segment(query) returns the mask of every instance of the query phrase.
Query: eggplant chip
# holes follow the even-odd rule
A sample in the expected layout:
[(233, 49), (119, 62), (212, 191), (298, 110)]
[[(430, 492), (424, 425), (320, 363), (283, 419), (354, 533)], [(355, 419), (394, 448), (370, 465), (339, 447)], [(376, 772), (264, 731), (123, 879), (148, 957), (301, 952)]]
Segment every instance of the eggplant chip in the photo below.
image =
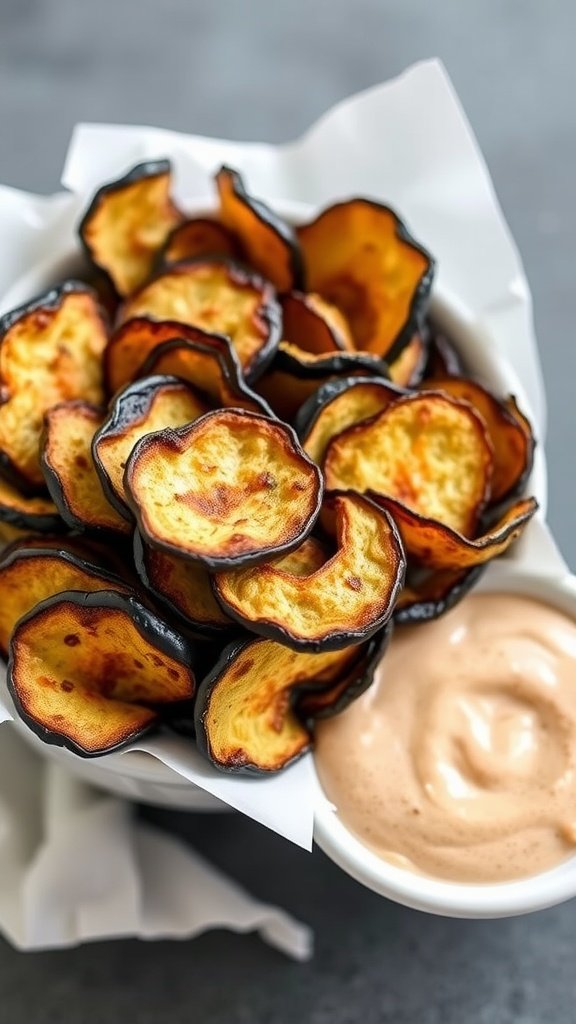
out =
[(44, 487), (39, 455), (44, 412), (56, 403), (77, 399), (98, 403), (103, 399), (101, 356), (107, 340), (106, 328), (93, 292), (83, 284), (71, 281), (28, 304), (0, 318), (0, 468), (4, 476), (27, 493), (36, 493)]
[(222, 256), (228, 258), (235, 258), (238, 254), (238, 246), (233, 236), (223, 225), (216, 221), (205, 218), (194, 218), (177, 225), (171, 232), (167, 239), (163, 249), (161, 259), (164, 266), (180, 262), (199, 259), (209, 256)]
[[(491, 489), (491, 502), (497, 502), (517, 491), (530, 472), (532, 466), (534, 447), (534, 438), (528, 423), (528, 431), (508, 409), (505, 402), (501, 402), (478, 383), (465, 378), (448, 377), (433, 381), (429, 386), (426, 382), (422, 387), (441, 391), (461, 401), (469, 402), (485, 423), (494, 451), (494, 459)], [(524, 424), (529, 422), (523, 416)]]
[(382, 379), (357, 376), (335, 379), (321, 386), (299, 410), (295, 424), (295, 428), (305, 451), (317, 464), (321, 465), (328, 444), (332, 438), (354, 424), (365, 421), (380, 413), (405, 393), (397, 387)]
[(534, 498), (521, 499), (512, 503), (486, 532), (472, 539), (442, 523), (421, 515), (392, 498), (369, 492), (371, 499), (391, 514), (398, 528), (408, 555), (416, 558), (422, 565), (434, 568), (463, 570), (486, 562), (504, 553), (521, 534), (539, 506)]
[(238, 410), (215, 410), (185, 428), (163, 431), (142, 439), (135, 448), (126, 467), (124, 485), (145, 542), (202, 563), (209, 569), (218, 570), (265, 561), (297, 547), (312, 530), (320, 509), (323, 489), (320, 470), (303, 452), (293, 431), (284, 424)]
[(7, 655), (10, 637), (17, 622), (40, 602), (64, 591), (74, 591), (91, 592), (111, 589), (126, 593), (127, 589), (120, 579), (111, 573), (67, 550), (64, 544), (60, 547), (36, 544), (32, 546), (20, 546), (7, 553), (3, 553), (0, 563), (0, 655)]
[(262, 414), (273, 418), (274, 414), (265, 400), (250, 389), (244, 382), (235, 355), (226, 338), (222, 337), (215, 343), (216, 336), (212, 336), (208, 345), (204, 342), (167, 341), (151, 352), (142, 369), (142, 376), (155, 375), (175, 376), (201, 391), (224, 408), (234, 408)]
[(4, 480), (0, 478), (0, 523), (21, 529), (42, 532), (56, 532), (63, 530), (65, 526), (53, 501), (47, 496), (26, 497)]
[(302, 263), (297, 239), (292, 227), (288, 224), (263, 202), (255, 199), (247, 193), (240, 173), (224, 165), (216, 175), (216, 182), (220, 203), (220, 218), (240, 242), (248, 263), (274, 284), (279, 291), (284, 292), (300, 287), (302, 283)]
[(374, 353), (393, 361), (422, 325), (428, 304), (434, 271), (434, 260), (410, 235), (404, 225), (391, 209), (376, 202), (358, 198), (336, 204), (323, 211), (314, 221), (297, 229), (304, 258), (307, 287), (330, 301), (344, 313), (350, 325), (356, 348)]
[(27, 534), (27, 531), (17, 527), (13, 526), (9, 523), (0, 521), (0, 548), (4, 545), (10, 545), (14, 543), (17, 543), (26, 538)]
[(357, 660), (346, 670), (341, 678), (327, 685), (305, 687), (298, 691), (295, 710), (298, 717), (311, 725), (316, 719), (328, 718), (340, 713), (369, 688), (374, 679), (375, 673), (384, 655), (392, 634), (393, 623), (388, 625), (358, 649), (359, 653)]
[(351, 493), (328, 497), (327, 503), (335, 513), (338, 549), (335, 555), (314, 571), (303, 576), (294, 573), (277, 563), (217, 574), (214, 578), (215, 593), (223, 608), (230, 616), (252, 631), (283, 643), (296, 650), (311, 651), (334, 650), (358, 643), (371, 637), (389, 620), (404, 580), (405, 564), (403, 548), (392, 518), (381, 514), (381, 510), (366, 498)]
[(26, 724), (45, 742), (65, 747), (84, 757), (94, 757), (122, 747), (144, 734), (159, 721), (162, 707), (191, 698), (195, 689), (191, 645), (132, 597), (109, 590), (90, 594), (67, 592), (46, 599), (18, 623), (11, 639), (7, 682), (17, 710)]
[(398, 624), (413, 624), (431, 621), (440, 617), (458, 604), (479, 580), (485, 569), (485, 564), (480, 564), (467, 569), (425, 570), (419, 569), (409, 574), (409, 578), (396, 603), (393, 620)]
[(311, 737), (307, 728), (297, 717), (293, 708), (294, 696), (302, 685), (327, 683), (339, 676), (358, 655), (354, 648), (317, 654), (298, 653), (270, 640), (255, 639), (229, 645), (214, 668), (199, 686), (195, 712), (196, 737), (199, 751), (222, 771), (260, 774), (279, 771), (310, 749)]
[(121, 310), (122, 321), (136, 317), (147, 317), (160, 321), (175, 321), (229, 337), (247, 379), (253, 379), (263, 372), (273, 357), (280, 339), (281, 325), (281, 310), (272, 285), (257, 275), (230, 261), (210, 259), (200, 261), (176, 264), (161, 273), (128, 299)]
[(282, 297), (281, 301), (283, 320), (283, 336), (284, 340), (312, 354), (319, 354), (342, 351), (353, 350), (354, 346), (349, 328), (342, 313), (336, 308), (317, 295), (292, 292)]
[(428, 345), (422, 333), (417, 333), (408, 343), (397, 358), (389, 366), (389, 373), (391, 381), (400, 387), (413, 388), (419, 385), (424, 377), (428, 360)]
[(340, 352), (314, 355), (286, 342), (281, 342), (271, 368), (255, 385), (258, 392), (272, 408), (278, 417), (286, 421), (292, 421), (298, 413), (300, 408), (321, 386), (342, 376), (359, 375), (363, 377), (370, 376), (388, 379), (388, 368), (386, 363), (370, 354), (359, 352)]
[(128, 295), (150, 276), (158, 253), (172, 229), (182, 220), (182, 215), (171, 200), (171, 166), (168, 160), (146, 162), (136, 166), (125, 176), (100, 188), (95, 195), (79, 227), (80, 237), (89, 256), (96, 266), (108, 276), (120, 296)]
[(492, 447), (481, 419), (470, 406), (441, 393), (429, 392), (402, 397), (373, 419), (348, 428), (330, 441), (326, 453), (324, 467), (326, 486), (330, 489), (351, 489), (362, 493), (369, 490), (396, 499), (423, 516), (436, 520), (471, 537), (490, 493), (492, 465)]
[(173, 377), (154, 376), (142, 379), (126, 388), (116, 396), (108, 416), (94, 436), (92, 443), (92, 454), (105, 496), (113, 507), (122, 515), (131, 519), (131, 514), (126, 499), (123, 484), (123, 475), (127, 460), (137, 441), (148, 434), (169, 427), (178, 427), (190, 423), (208, 411), (207, 405), (185, 382)]
[(55, 406), (46, 413), (42, 455), (42, 464), (48, 489), (64, 521), (73, 529), (88, 530), (106, 530), (126, 533), (130, 531), (129, 523), (111, 506), (104, 493), (92, 456), (91, 446), (95, 432), (101, 427), (104, 419), (103, 411), (84, 402), (70, 402)]
[(152, 596), (164, 604), (170, 612), (194, 630), (209, 635), (221, 632), (232, 627), (233, 623), (218, 605), (213, 593), (209, 574), (204, 566), (151, 547), (144, 543), (137, 530), (134, 536), (134, 558), (137, 572), (142, 582)]

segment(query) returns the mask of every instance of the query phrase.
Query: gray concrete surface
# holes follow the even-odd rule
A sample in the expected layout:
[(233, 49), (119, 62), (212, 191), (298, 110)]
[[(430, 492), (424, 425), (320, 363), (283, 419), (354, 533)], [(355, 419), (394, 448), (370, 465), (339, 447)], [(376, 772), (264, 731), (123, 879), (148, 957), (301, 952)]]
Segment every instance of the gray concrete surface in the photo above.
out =
[[(390, 76), (416, 59), (437, 54), (445, 61), (485, 152), (501, 200), (524, 257), (533, 292), (549, 402), (550, 520), (567, 559), (576, 568), (574, 447), (576, 443), (574, 309), (576, 136), (574, 126), (576, 5), (570, 0), (439, 0), (291, 0), (222, 0), (218, 2), (126, 0), (0, 0), (0, 181), (48, 192), (55, 187), (70, 128), (79, 119), (135, 121), (240, 138), (279, 140), (295, 136), (328, 106), (351, 92)], [(262, 897), (281, 902), (317, 929), (317, 956), (309, 966), (292, 965), (254, 939), (216, 933), (189, 944), (113, 942), (68, 952), (24, 955), (0, 945), (0, 1020), (8, 1024), (95, 1024), (103, 1022), (234, 1024), (290, 1024), (296, 1020), (318, 1024), (526, 1024), (574, 1022), (576, 904), (514, 921), (477, 923), (431, 919), (381, 901), (344, 876), (318, 852), (308, 857), (250, 823), (231, 817), (206, 819), (146, 812), (186, 836)]]

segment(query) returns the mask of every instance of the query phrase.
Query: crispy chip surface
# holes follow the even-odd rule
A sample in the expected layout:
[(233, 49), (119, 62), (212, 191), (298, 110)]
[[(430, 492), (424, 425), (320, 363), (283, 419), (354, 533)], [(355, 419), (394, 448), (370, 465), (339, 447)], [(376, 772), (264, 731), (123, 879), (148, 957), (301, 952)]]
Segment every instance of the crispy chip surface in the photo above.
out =
[(174, 265), (161, 273), (126, 301), (120, 319), (125, 320), (137, 317), (146, 317), (160, 321), (177, 321), (228, 337), (236, 352), (244, 373), (249, 378), (253, 378), (263, 371), (272, 358), (280, 340), (281, 312), (273, 287), (265, 280), (230, 261), (212, 259)]
[(329, 489), (352, 489), (361, 493), (368, 490), (397, 499), (410, 509), (471, 536), (489, 495), (492, 467), (492, 447), (481, 420), (471, 407), (439, 393), (430, 392), (426, 394), (402, 397), (370, 421), (354, 425), (333, 438), (326, 451), (324, 467), (326, 484)]
[(400, 220), (388, 207), (360, 198), (337, 203), (325, 210), (312, 222), (297, 229), (304, 258), (307, 287), (333, 303), (342, 311), (350, 325), (356, 347), (394, 359), (414, 334), (426, 309), (433, 276), (434, 264), (430, 255), (413, 240)]
[(230, 232), (219, 222), (205, 218), (194, 218), (177, 225), (171, 232), (166, 241), (162, 254), (162, 260), (165, 265), (183, 261), (187, 261), (215, 255), (233, 258), (238, 255), (236, 242)]
[(202, 562), (209, 568), (216, 569), (265, 560), (298, 546), (310, 532), (318, 515), (322, 494), (321, 473), (301, 449), (293, 432), (283, 424), (253, 414), (230, 410), (220, 410), (208, 414), (186, 428), (158, 433), (139, 442), (127, 463), (124, 483), (143, 536), (149, 543)]
[(108, 416), (94, 436), (92, 444), (92, 453), (105, 495), (112, 505), (122, 514), (130, 516), (123, 485), (123, 475), (127, 460), (137, 441), (148, 434), (169, 427), (178, 427), (190, 423), (208, 411), (208, 406), (187, 384), (173, 377), (156, 376), (143, 379), (125, 389), (116, 396)]
[(220, 203), (220, 218), (239, 241), (249, 264), (270, 281), (281, 291), (287, 291), (300, 286), (302, 277), (302, 263), (297, 239), (293, 228), (263, 202), (248, 195), (240, 174), (229, 167), (222, 167), (215, 177)]
[(92, 290), (79, 283), (70, 282), (31, 303), (8, 314), (0, 320), (0, 384), (3, 399), (0, 408), (0, 464), (4, 472), (14, 477), (14, 482), (28, 488), (41, 488), (44, 484), (39, 458), (44, 411), (59, 402), (77, 399), (98, 403), (103, 399), (101, 356), (107, 340), (106, 328)]
[(329, 442), (334, 437), (351, 426), (369, 419), (382, 411), (404, 394), (398, 388), (382, 379), (361, 377), (357, 376), (337, 379), (321, 386), (318, 390), (299, 411), (295, 427), (305, 451), (317, 464), (321, 465)]
[(195, 722), (199, 749), (221, 770), (233, 772), (273, 772), (284, 768), (307, 750), (310, 744), (310, 734), (295, 714), (292, 706), (296, 688), (304, 684), (328, 682), (343, 671), (357, 656), (355, 649), (317, 654), (296, 652), (270, 640), (257, 639), (227, 647), (218, 665), (200, 685), (196, 703)]
[(328, 498), (336, 514), (338, 550), (335, 555), (318, 568), (305, 575), (295, 574), (280, 563), (262, 565), (242, 570), (216, 574), (214, 581), (215, 592), (225, 611), (251, 630), (301, 650), (341, 649), (369, 638), (385, 624), (391, 615), (404, 578), (405, 562), (402, 546), (392, 519), (382, 517), (379, 510), (373, 503), (358, 495), (348, 494)]
[(136, 601), (112, 591), (94, 594), (62, 593), (44, 602), (18, 624), (11, 640), (8, 676), (12, 697), (28, 725), (46, 741), (64, 746), (84, 756), (95, 756), (124, 745), (145, 731), (157, 720), (158, 712), (150, 707), (190, 698), (194, 692), (194, 677), (190, 665), (191, 650), (187, 642)]
[(79, 231), (82, 242), (94, 263), (108, 275), (119, 295), (126, 296), (145, 282), (152, 272), (155, 260), (171, 230), (182, 220), (182, 216), (170, 198), (171, 170), (169, 161), (163, 160), (136, 165), (126, 176), (99, 189), (81, 223)]
[(48, 489), (65, 522), (74, 529), (108, 530), (124, 533), (130, 532), (130, 525), (110, 504), (105, 495), (93, 460), (91, 448), (95, 432), (102, 426), (104, 415), (103, 410), (83, 402), (71, 402), (55, 406), (46, 413), (42, 453), (42, 463)]

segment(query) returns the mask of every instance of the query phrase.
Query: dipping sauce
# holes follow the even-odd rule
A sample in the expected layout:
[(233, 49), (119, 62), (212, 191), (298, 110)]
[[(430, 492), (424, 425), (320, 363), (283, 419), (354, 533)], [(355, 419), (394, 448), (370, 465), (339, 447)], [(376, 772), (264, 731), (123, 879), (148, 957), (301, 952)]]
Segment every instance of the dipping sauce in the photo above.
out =
[(556, 609), (514, 594), (473, 594), (435, 623), (397, 629), (371, 688), (340, 715), (318, 723), (315, 762), (321, 784), (345, 825), (367, 846), (384, 859), (412, 871), (455, 882), (486, 883), (525, 877), (551, 868), (576, 851), (576, 622)]

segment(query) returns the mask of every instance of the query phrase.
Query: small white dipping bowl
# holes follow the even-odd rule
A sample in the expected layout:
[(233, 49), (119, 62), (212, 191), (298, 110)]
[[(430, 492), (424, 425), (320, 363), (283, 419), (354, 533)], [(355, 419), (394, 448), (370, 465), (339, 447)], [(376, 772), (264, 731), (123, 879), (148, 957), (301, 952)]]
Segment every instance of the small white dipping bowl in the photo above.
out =
[[(105, 790), (149, 804), (193, 811), (230, 810), (225, 804), (187, 780), (149, 754), (141, 752), (115, 753), (92, 759), (84, 759), (62, 748), (42, 743), (23, 723), (17, 720), (16, 725), (20, 734), (44, 757), (59, 762), (82, 779)], [(454, 343), (471, 373), (498, 395), (514, 394), (521, 408), (532, 419), (532, 413), (523, 388), (514, 370), (494, 348), (490, 340), (480, 331), (472, 313), (464, 307), (450, 293), (435, 288), (431, 308), (432, 318)], [(0, 314), (19, 306), (66, 278), (81, 275), (86, 265), (73, 238), (64, 239), (57, 255), (34, 266), (0, 297)], [(347, 851), (357, 848), (358, 864), (369, 855), (346, 831), (320, 800), (318, 823), (318, 841), (341, 866), (373, 888), (392, 896), (392, 891), (371, 882), (385, 872), (380, 862), (373, 865), (373, 874), (354, 869)], [(543, 451), (537, 446), (532, 473), (525, 492), (535, 495), (544, 516), (547, 502), (546, 468)], [(278, 203), (278, 211), (291, 222), (300, 223), (314, 215), (312, 208), (300, 203)], [(194, 216), (214, 212), (203, 204), (200, 208), (191, 201), (186, 207)], [(420, 905), (417, 899), (400, 899), (400, 885), (395, 898), (410, 905)], [(410, 892), (415, 885), (409, 877), (406, 881), (406, 891)]]

